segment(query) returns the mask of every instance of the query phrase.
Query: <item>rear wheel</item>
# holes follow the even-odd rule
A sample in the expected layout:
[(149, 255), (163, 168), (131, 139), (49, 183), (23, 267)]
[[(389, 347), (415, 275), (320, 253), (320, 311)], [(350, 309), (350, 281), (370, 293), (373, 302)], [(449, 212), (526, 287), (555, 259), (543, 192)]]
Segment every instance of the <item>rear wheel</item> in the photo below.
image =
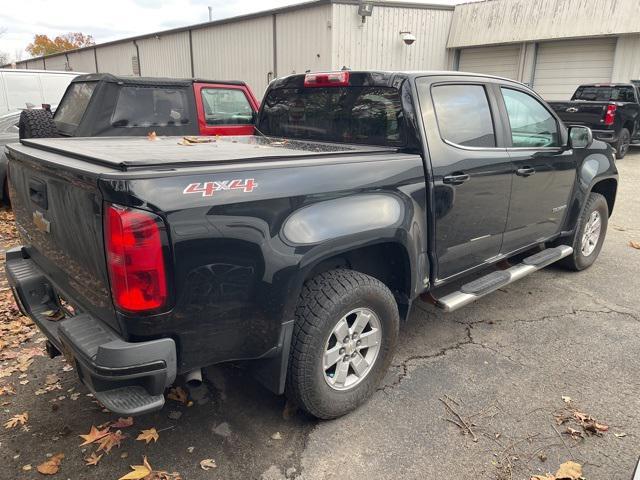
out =
[(336, 418), (353, 410), (371, 396), (385, 373), (391, 360), (398, 336), (399, 322), (398, 308), (393, 295), (386, 286), (376, 279), (362, 273), (340, 269), (323, 273), (305, 282), (296, 311), (286, 390), (288, 397), (307, 412), (319, 418), (326, 419)]
[(25, 110), (21, 112), (19, 123), (19, 139), (38, 138), (49, 138), (57, 136), (57, 130), (53, 121), (51, 112), (43, 109), (34, 109), (30, 110)]
[(631, 136), (629, 130), (625, 128), (623, 128), (620, 133), (618, 140), (616, 144), (616, 158), (620, 159), (624, 158), (630, 147), (631, 141)]
[(605, 197), (597, 193), (590, 193), (577, 223), (574, 235), (567, 244), (573, 247), (573, 253), (559, 262), (562, 265), (572, 270), (578, 271), (583, 270), (589, 267), (594, 263), (598, 256), (605, 238), (608, 224), (608, 205)]

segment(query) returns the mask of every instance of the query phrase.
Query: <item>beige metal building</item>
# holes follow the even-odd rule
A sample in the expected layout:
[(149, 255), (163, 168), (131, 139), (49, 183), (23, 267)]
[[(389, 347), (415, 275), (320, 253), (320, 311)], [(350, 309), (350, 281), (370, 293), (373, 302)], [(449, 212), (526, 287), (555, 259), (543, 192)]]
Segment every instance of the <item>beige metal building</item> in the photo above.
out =
[[(195, 77), (220, 80), (239, 79), (247, 81), (259, 97), (272, 78), (296, 72), (338, 69), (344, 67), (370, 69), (445, 69), (450, 63), (450, 52), (445, 48), (454, 8), (449, 6), (392, 2), (373, 2), (372, 16), (358, 15), (359, 2), (343, 0), (317, 0), (308, 3), (126, 39), (59, 54), (18, 62), (17, 68), (69, 70), (88, 72), (107, 72), (124, 75)], [(401, 31), (413, 32), (419, 39), (414, 45), (406, 45), (400, 35)]]
[[(242, 79), (248, 82), (259, 97), (271, 78), (297, 72), (341, 69), (381, 69), (428, 70), (455, 69), (506, 76), (530, 84), (544, 97), (551, 100), (568, 98), (579, 83), (640, 80), (640, 0), (488, 0), (451, 7), (415, 1), (366, 1), (373, 8), (364, 13), (358, 0), (317, 0), (303, 4), (126, 39), (68, 52), (19, 62), (17, 68), (103, 72), (127, 75), (194, 77), (217, 79)], [(402, 33), (415, 36), (415, 43), (406, 45)]]
[(633, 79), (640, 79), (640, 0), (489, 0), (481, 2), (458, 5), (453, 16), (447, 47), (455, 52), (454, 67), (462, 70), (501, 75), (527, 83), (548, 100), (568, 99), (578, 84), (593, 82), (627, 82)]

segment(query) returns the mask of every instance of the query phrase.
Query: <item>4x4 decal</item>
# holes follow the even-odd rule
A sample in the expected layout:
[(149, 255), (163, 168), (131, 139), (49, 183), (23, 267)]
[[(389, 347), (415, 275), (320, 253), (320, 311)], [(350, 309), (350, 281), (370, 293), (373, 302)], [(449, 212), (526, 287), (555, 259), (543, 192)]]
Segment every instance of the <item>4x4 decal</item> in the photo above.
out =
[(190, 184), (184, 189), (183, 194), (200, 194), (204, 197), (210, 197), (217, 191), (240, 190), (244, 191), (246, 194), (252, 192), (258, 185), (256, 181), (252, 178), (247, 179), (240, 179), (217, 181), (212, 181), (201, 183), (194, 183)]

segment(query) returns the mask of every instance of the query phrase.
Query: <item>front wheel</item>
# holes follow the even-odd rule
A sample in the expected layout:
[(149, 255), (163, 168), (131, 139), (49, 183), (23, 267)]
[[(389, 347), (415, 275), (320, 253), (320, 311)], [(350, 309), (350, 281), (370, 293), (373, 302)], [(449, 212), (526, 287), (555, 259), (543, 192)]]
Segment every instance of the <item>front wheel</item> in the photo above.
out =
[(340, 269), (323, 273), (305, 282), (296, 311), (286, 390), (287, 396), (300, 407), (312, 415), (322, 419), (336, 418), (353, 410), (371, 396), (385, 373), (392, 358), (398, 336), (399, 324), (399, 313), (394, 297), (387, 287), (376, 279), (358, 272)]
[(588, 197), (582, 212), (578, 220), (574, 235), (570, 240), (569, 245), (573, 247), (573, 254), (560, 261), (562, 265), (572, 270), (578, 271), (583, 270), (589, 267), (594, 263), (600, 252), (606, 235), (609, 211), (607, 202), (604, 196), (600, 194), (591, 192)]

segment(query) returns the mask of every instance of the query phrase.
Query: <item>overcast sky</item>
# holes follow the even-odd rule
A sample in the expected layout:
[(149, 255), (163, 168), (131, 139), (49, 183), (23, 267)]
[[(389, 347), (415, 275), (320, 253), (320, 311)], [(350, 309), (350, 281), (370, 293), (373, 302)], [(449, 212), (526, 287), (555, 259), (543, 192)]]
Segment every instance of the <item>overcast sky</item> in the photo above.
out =
[[(23, 59), (28, 57), (24, 49), (33, 39), (34, 34), (45, 34), (51, 37), (70, 32), (79, 32), (92, 35), (97, 43), (208, 21), (208, 5), (212, 5), (214, 20), (270, 9), (302, 2), (294, 0), (106, 0), (66, 0), (62, 1), (42, 0), (3, 0), (0, 9), (0, 30), (5, 32), (0, 38), (0, 52), (7, 52), (12, 58), (20, 54)], [(441, 3), (450, 4), (461, 3), (463, 0), (431, 0), (423, 3)]]

